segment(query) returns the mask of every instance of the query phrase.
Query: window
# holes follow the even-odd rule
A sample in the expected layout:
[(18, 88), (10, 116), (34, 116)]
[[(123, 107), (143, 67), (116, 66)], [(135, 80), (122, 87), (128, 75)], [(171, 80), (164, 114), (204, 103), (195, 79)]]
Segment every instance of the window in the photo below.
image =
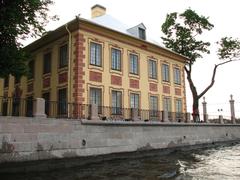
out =
[(176, 107), (175, 106), (175, 110), (177, 113), (181, 113), (182, 111), (182, 100), (180, 99), (176, 99), (175, 105)]
[(130, 96), (130, 107), (133, 108), (139, 109), (139, 94), (131, 93)]
[(130, 73), (135, 74), (137, 75), (138, 73), (138, 56), (133, 54), (130, 54)]
[(181, 78), (180, 69), (178, 68), (174, 68), (174, 82), (175, 84), (179, 84), (180, 86), (181, 82)]
[(150, 106), (150, 116), (156, 117), (158, 113), (158, 97), (156, 96), (150, 96), (150, 104), (149, 102)]
[(102, 99), (102, 90), (97, 88), (90, 88), (90, 104), (97, 104), (98, 106), (98, 113), (101, 113)]
[(91, 65), (100, 66), (102, 65), (102, 45), (100, 44), (95, 43), (91, 42), (90, 45), (90, 63)]
[(42, 98), (45, 99), (45, 113), (48, 117), (49, 116), (50, 104), (49, 100), (50, 102), (50, 94), (51, 93), (47, 92), (42, 94)]
[(118, 91), (114, 91), (113, 89), (112, 94), (112, 114), (122, 114), (122, 92)]
[(112, 60), (111, 63), (111, 67), (114, 71), (115, 70), (121, 71), (121, 51), (117, 49), (112, 48), (111, 51), (111, 56)]
[(34, 69), (35, 61), (33, 60), (29, 62), (29, 70), (28, 79), (33, 79), (34, 78), (34, 74), (35, 68)]
[(146, 36), (145, 29), (141, 28), (138, 28), (139, 32), (139, 38), (145, 40), (146, 40)]
[(7, 88), (9, 85), (9, 76), (5, 78), (4, 81), (4, 88)]
[(31, 96), (29, 97), (27, 97), (26, 102), (26, 116), (28, 117), (32, 117), (33, 115), (33, 97)]
[(50, 52), (46, 54), (44, 54), (43, 67), (43, 74), (50, 73), (51, 71), (51, 53)]
[(58, 92), (58, 115), (66, 115), (67, 113), (67, 92), (66, 88), (64, 89), (60, 89)]
[(148, 63), (149, 74), (149, 78), (156, 79), (157, 79), (157, 65), (156, 61), (152, 60), (149, 60)]
[(162, 64), (162, 75), (163, 81), (168, 82), (170, 81), (169, 76), (169, 65), (165, 64)]
[(68, 64), (68, 45), (66, 44), (62, 46), (61, 45), (59, 52), (60, 50), (59, 55), (59, 68), (62, 68), (67, 66)]
[(171, 98), (169, 97), (164, 97), (163, 100), (163, 107), (164, 111), (171, 112), (172, 111), (171, 108)]

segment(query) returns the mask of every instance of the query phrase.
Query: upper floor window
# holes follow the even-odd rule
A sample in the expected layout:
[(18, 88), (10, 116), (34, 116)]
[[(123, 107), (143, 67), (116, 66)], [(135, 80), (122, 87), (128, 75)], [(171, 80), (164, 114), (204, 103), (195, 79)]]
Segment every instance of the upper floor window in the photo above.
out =
[(134, 54), (130, 54), (130, 73), (135, 74), (137, 75), (138, 73), (138, 56)]
[(50, 73), (51, 71), (51, 52), (44, 54), (43, 69), (43, 74)]
[(117, 49), (113, 48), (111, 50), (111, 67), (114, 71), (115, 70), (121, 71), (121, 51)]
[(130, 96), (130, 107), (133, 108), (139, 109), (139, 94), (133, 93), (131, 93)]
[(174, 82), (175, 84), (179, 84), (180, 86), (181, 82), (181, 76), (180, 69), (175, 67), (174, 70)]
[(29, 67), (28, 79), (33, 79), (34, 78), (34, 74), (35, 68), (34, 69), (35, 63), (35, 61), (33, 60), (31, 60), (28, 65)]
[(145, 29), (141, 28), (138, 28), (139, 34), (139, 38), (145, 40), (146, 40), (146, 33)]
[(149, 74), (149, 78), (156, 79), (157, 79), (157, 65), (156, 61), (152, 60), (149, 60), (148, 63)]
[(59, 52), (60, 50), (59, 55), (59, 68), (62, 68), (67, 66), (68, 64), (68, 45), (66, 44), (62, 46), (61, 45)]
[(169, 65), (167, 64), (162, 64), (162, 77), (163, 81), (168, 82), (170, 81), (169, 74)]
[(98, 43), (91, 42), (90, 45), (90, 64), (93, 65), (98, 66), (102, 66), (102, 45), (100, 44), (96, 44)]

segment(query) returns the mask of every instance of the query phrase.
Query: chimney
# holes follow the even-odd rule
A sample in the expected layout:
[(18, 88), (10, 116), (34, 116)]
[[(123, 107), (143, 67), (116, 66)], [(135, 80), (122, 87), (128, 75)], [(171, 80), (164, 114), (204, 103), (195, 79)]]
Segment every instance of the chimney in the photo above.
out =
[(106, 8), (98, 4), (94, 5), (91, 9), (91, 13), (92, 19), (97, 17), (105, 15), (106, 11)]

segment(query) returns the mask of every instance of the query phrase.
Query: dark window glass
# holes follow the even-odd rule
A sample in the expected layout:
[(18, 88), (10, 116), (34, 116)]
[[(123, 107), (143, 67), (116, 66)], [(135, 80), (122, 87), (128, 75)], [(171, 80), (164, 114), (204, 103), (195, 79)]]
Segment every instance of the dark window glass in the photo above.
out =
[(138, 73), (138, 56), (134, 54), (130, 54), (130, 73), (135, 74), (137, 75)]
[(146, 34), (145, 29), (139, 28), (139, 38), (145, 40), (146, 40)]
[(15, 78), (15, 84), (16, 84), (20, 83), (20, 79), (22, 78), (16, 77)]
[(66, 88), (64, 89), (60, 89), (58, 92), (58, 115), (66, 115), (67, 113), (67, 92)]
[(47, 92), (42, 94), (42, 98), (45, 99), (45, 113), (48, 117), (49, 116), (50, 106), (50, 101), (49, 103), (50, 99), (50, 94), (51, 93)]
[(100, 44), (95, 43), (91, 42), (90, 45), (90, 63), (91, 65), (100, 66), (102, 65), (102, 45)]
[(43, 65), (44, 63), (43, 68), (43, 74), (50, 73), (51, 71), (51, 53), (50, 52), (46, 54), (44, 54), (44, 60)]
[(33, 60), (29, 62), (29, 70), (28, 79), (33, 79), (34, 78), (34, 74), (35, 68), (34, 69), (35, 61)]
[(149, 60), (148, 68), (149, 70), (149, 78), (156, 79), (157, 79), (157, 65), (156, 61), (152, 60)]
[(59, 58), (59, 68), (62, 68), (67, 66), (68, 64), (68, 45), (66, 44), (60, 47)]
[(122, 92), (118, 91), (112, 91), (112, 114), (122, 114)]
[(111, 53), (111, 60), (112, 58), (111, 65), (112, 69), (115, 70), (121, 71), (121, 51), (117, 49), (112, 48)]

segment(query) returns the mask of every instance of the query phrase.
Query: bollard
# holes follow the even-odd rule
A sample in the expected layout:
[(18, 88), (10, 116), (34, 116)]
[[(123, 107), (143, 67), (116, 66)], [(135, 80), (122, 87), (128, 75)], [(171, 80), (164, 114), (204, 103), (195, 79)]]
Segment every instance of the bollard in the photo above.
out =
[(90, 119), (93, 120), (100, 120), (98, 114), (98, 105), (96, 104), (91, 104), (91, 114)]
[(45, 113), (45, 99), (41, 98), (36, 98), (34, 105), (34, 109), (33, 116), (36, 117), (45, 118), (47, 117)]
[(223, 116), (221, 115), (219, 115), (219, 122), (220, 124), (224, 124)]

